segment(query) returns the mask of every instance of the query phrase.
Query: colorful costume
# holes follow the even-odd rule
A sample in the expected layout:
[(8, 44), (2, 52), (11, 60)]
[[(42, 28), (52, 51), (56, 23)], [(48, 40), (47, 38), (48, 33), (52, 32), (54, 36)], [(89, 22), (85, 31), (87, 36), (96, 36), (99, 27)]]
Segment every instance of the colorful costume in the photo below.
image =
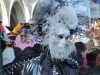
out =
[(29, 37), (28, 41), (24, 43), (21, 41), (21, 37), (22, 36), (18, 35), (15, 40), (14, 45), (16, 47), (18, 47), (22, 49), (23, 50), (25, 49), (23, 48), (29, 47), (27, 46), (33, 47), (35, 43), (35, 42), (32, 35), (28, 35)]
[(27, 29), (23, 29), (18, 31), (19, 33), (19, 34), (16, 38), (14, 44), (15, 47), (19, 47), (20, 49), (24, 50), (24, 48), (29, 47), (33, 47), (35, 43), (34, 39), (32, 35), (28, 34), (28, 30)]

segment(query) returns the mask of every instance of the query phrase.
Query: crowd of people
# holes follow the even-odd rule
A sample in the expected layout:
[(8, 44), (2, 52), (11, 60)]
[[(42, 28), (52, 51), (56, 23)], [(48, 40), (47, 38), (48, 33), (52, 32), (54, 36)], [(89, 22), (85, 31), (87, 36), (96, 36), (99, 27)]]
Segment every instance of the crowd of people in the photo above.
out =
[[(35, 18), (33, 20), (33, 26), (30, 26), (29, 24), (29, 28), (27, 28), (25, 27), (25, 23), (19, 23), (11, 32), (14, 36), (16, 33), (16, 37), (14, 41), (12, 43), (12, 41), (8, 36), (3, 27), (2, 22), (0, 22), (0, 26), (2, 31), (2, 37), (1, 41), (2, 47), (2, 51), (3, 59), (2, 57), (3, 62), (3, 66), (5, 75), (100, 75), (100, 47), (99, 49), (100, 42), (99, 44), (100, 38), (99, 30), (100, 26), (100, 19), (97, 19), (97, 23), (94, 27), (90, 27), (88, 28), (85, 36), (80, 38), (76, 41), (73, 42), (69, 39), (70, 35), (73, 35), (73, 32), (70, 31), (75, 30), (78, 23), (77, 16), (75, 11), (72, 6), (64, 5), (63, 5), (58, 2), (57, 1), (57, 6), (54, 6), (54, 10), (52, 7), (51, 12), (49, 10), (43, 18), (43, 14), (42, 14), (38, 17), (37, 13), (38, 14), (40, 14), (40, 12), (39, 3), (38, 4), (36, 7), (34, 15), (35, 15)], [(43, 5), (41, 9), (45, 8), (44, 4), (41, 4), (40, 2), (40, 5)], [(37, 20), (42, 17), (43, 21)], [(41, 10), (41, 11), (45, 11), (43, 10)], [(41, 23), (41, 24), (39, 23), (40, 21)], [(34, 22), (35, 20), (35, 24)]]

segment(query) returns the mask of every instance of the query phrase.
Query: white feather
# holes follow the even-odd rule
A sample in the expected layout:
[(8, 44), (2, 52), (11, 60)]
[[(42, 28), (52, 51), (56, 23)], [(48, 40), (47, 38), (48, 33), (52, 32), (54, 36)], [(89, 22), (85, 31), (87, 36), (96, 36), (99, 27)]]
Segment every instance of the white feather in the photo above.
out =
[(65, 23), (66, 26), (67, 24), (70, 29), (75, 29), (78, 22), (76, 14), (74, 8), (73, 8), (70, 6), (65, 6), (63, 7), (57, 10), (59, 11), (55, 14), (53, 19), (51, 19), (55, 22), (57, 22), (62, 21), (60, 22)]

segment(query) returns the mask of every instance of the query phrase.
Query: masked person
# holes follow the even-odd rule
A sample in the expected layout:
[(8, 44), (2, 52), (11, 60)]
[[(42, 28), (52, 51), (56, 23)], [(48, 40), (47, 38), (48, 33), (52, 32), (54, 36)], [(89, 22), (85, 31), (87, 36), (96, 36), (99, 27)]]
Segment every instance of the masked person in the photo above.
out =
[(28, 33), (28, 30), (24, 28), (24, 29), (19, 30), (19, 34), (16, 38), (14, 43), (14, 47), (19, 47), (23, 52), (24, 48), (29, 47), (33, 47), (35, 43), (34, 39), (32, 35)]
[[(70, 35), (70, 29), (75, 29), (77, 24), (77, 17), (74, 9), (70, 6), (65, 6), (67, 5), (61, 6), (63, 5), (55, 7), (56, 9), (52, 12), (48, 14), (46, 14), (44, 20), (45, 18), (46, 22), (42, 23), (42, 32), (44, 32), (44, 36), (42, 41), (39, 46), (37, 44), (32, 48), (24, 50), (23, 52), (19, 54), (18, 58), (17, 58), (10, 64), (9, 65), (13, 64), (14, 68), (13, 69), (13, 75), (45, 75), (78, 75), (77, 68), (78, 68), (77, 63), (72, 57), (71, 59), (71, 53), (75, 52), (76, 50), (75, 45), (72, 43), (71, 43), (69, 39), (68, 39)], [(19, 73), (15, 73), (15, 71), (17, 72)], [(15, 64), (17, 63), (18, 65)], [(44, 3), (43, 5), (45, 5)]]

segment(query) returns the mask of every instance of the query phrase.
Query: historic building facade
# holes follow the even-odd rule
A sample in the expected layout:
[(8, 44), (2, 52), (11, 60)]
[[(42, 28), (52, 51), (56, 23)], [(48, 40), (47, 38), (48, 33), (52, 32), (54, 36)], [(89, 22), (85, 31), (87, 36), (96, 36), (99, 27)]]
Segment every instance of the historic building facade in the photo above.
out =
[(24, 23), (29, 22), (29, 21), (32, 17), (34, 9), (34, 7), (36, 4), (38, 0), (0, 0), (0, 19), (3, 23), (3, 25), (8, 26), (12, 26), (13, 27), (17, 24), (21, 22)]
[[(43, 0), (0, 0), (0, 19), (3, 23), (3, 25), (8, 26), (12, 26), (13, 27), (19, 23), (22, 22), (24, 23), (29, 22), (30, 19), (32, 19), (34, 8), (37, 2), (38, 1), (43, 1)], [(95, 16), (95, 18), (99, 18), (94, 15), (98, 15), (96, 14), (95, 14), (91, 16), (91, 14), (90, 14), (90, 18), (92, 18), (92, 16)], [(100, 7), (98, 7), (99, 15), (100, 15)], [(46, 1), (51, 1), (49, 0), (44, 0)], [(98, 12), (95, 11), (95, 13), (98, 13)], [(85, 1), (87, 0), (82, 0)], [(93, 0), (89, 0), (91, 1)], [(89, 12), (91, 13), (93, 12)]]

